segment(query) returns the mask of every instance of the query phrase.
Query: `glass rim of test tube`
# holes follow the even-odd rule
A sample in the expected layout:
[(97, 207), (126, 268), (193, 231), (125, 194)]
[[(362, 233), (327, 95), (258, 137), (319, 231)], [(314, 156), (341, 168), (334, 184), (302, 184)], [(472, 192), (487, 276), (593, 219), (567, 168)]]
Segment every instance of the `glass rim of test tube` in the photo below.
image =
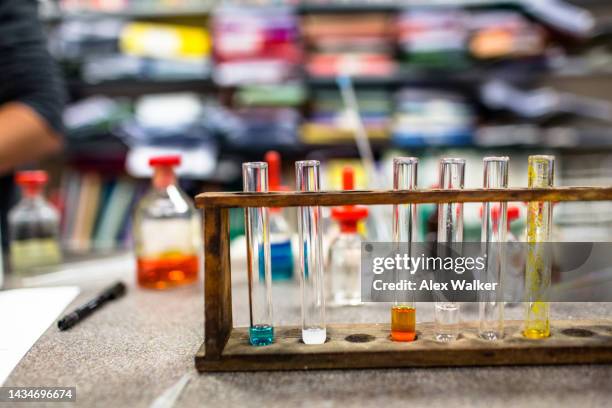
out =
[(537, 162), (546, 162), (548, 165), (548, 170), (546, 175), (546, 179), (548, 182), (546, 186), (536, 186), (532, 185), (534, 178), (530, 177), (528, 172), (528, 186), (534, 188), (551, 187), (554, 185), (555, 157), (554, 155), (529, 155), (528, 158), (528, 167)]
[[(487, 263), (484, 277), (487, 282), (491, 274), (491, 267), (494, 273), (493, 281), (499, 284), (494, 293), (478, 291), (479, 306), (479, 320), (478, 333), (480, 337), (486, 340), (497, 340), (503, 338), (504, 332), (504, 303), (499, 297), (503, 292), (502, 285), (505, 267), (505, 248), (503, 244), (506, 240), (507, 230), (506, 214), (507, 202), (484, 202), (483, 207), (481, 229), (481, 240), (485, 245)], [(483, 158), (483, 189), (503, 189), (508, 187), (508, 172), (509, 156), (488, 156)], [(498, 205), (500, 209), (496, 227), (493, 217), (493, 204)], [(495, 251), (490, 257), (490, 250)], [(494, 246), (488, 244), (498, 242)], [(494, 296), (492, 300), (489, 296)]]
[(487, 156), (483, 158), (483, 162), (485, 163), (492, 162), (509, 162), (509, 157), (507, 156)]
[[(396, 299), (391, 307), (391, 340), (396, 341), (407, 342), (416, 340), (416, 311), (414, 298), (400, 302)], [(413, 190), (417, 188), (418, 166), (419, 160), (415, 157), (395, 157), (393, 160), (393, 190)], [(407, 242), (409, 250), (412, 243), (416, 221), (416, 204), (410, 203), (393, 205), (393, 240), (397, 243), (404, 242), (400, 235), (399, 225), (402, 221), (400, 219), (400, 212), (408, 211), (408, 227)], [(408, 167), (407, 171), (410, 176), (405, 179), (406, 184), (400, 186), (400, 181), (401, 167)], [(398, 275), (394, 279), (399, 282)]]
[(459, 164), (464, 164), (466, 163), (466, 159), (462, 158), (452, 157), (444, 157), (440, 159), (441, 164), (442, 163)]
[[(434, 336), (435, 340), (445, 342), (456, 340), (459, 336), (460, 304), (456, 302), (442, 301), (436, 301), (434, 298), (434, 315), (435, 321)], [(443, 203), (438, 205), (438, 226), (437, 243), (441, 242), (448, 243), (448, 229), (449, 225), (453, 228), (450, 235), (451, 243), (457, 241), (454, 238), (456, 234), (455, 229), (459, 230), (460, 242), (463, 238), (463, 203)], [(448, 157), (440, 158), (439, 167), (439, 188), (446, 190), (460, 190), (464, 188), (465, 180), (465, 172), (466, 160), (462, 158)], [(453, 215), (450, 223), (443, 218), (449, 213)], [(451, 184), (454, 179), (458, 182), (457, 186), (452, 186), (447, 187), (446, 184)], [(454, 175), (450, 172), (455, 168), (459, 171), (458, 175)], [(451, 211), (440, 211), (450, 206)], [(443, 234), (440, 233), (445, 226), (446, 229)], [(456, 211), (452, 208), (461, 209), (461, 211)], [(442, 235), (444, 236), (443, 240), (440, 239)], [(446, 174), (447, 171), (452, 174)], [(448, 183), (445, 182), (448, 177)]]
[(320, 161), (318, 160), (300, 160), (302, 161), (297, 161), (295, 162), (296, 170), (299, 166), (300, 168), (307, 167), (313, 167), (320, 166)]
[[(249, 343), (254, 346), (265, 346), (274, 342), (274, 331), (271, 296), (271, 263), (268, 208), (264, 207), (256, 207), (254, 208), (245, 208), (245, 233), (247, 241), (247, 270), (249, 298)], [(268, 192), (268, 163), (260, 162), (246, 162), (242, 164), (243, 182), (243, 191), (248, 192)], [(262, 264), (264, 281), (262, 286), (260, 282), (255, 283), (255, 279), (260, 280)]]
[[(304, 344), (313, 345), (325, 343), (327, 336), (325, 317), (325, 301), (323, 259), (322, 260), (321, 214), (319, 206), (297, 207), (298, 215), (299, 257), (300, 272), (302, 327), (302, 340)], [(320, 162), (316, 160), (295, 161), (296, 177), (296, 190), (315, 192), (320, 190)]]
[(400, 156), (398, 157), (394, 157), (393, 159), (393, 163), (396, 164), (418, 164), (419, 160), (417, 157), (407, 156)]

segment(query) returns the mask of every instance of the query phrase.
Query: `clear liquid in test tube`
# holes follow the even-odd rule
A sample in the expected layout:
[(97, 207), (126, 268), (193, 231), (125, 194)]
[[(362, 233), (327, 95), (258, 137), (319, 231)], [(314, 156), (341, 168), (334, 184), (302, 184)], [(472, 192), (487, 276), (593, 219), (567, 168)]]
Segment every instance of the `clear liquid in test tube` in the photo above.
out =
[[(542, 339), (550, 336), (550, 323), (549, 319), (550, 305), (546, 298), (546, 293), (551, 283), (551, 264), (547, 252), (546, 243), (551, 240), (552, 218), (552, 202), (529, 202), (527, 213), (527, 257), (525, 275), (525, 297), (526, 306), (523, 336), (532, 339)], [(548, 188), (553, 186), (554, 180), (554, 166), (555, 160), (554, 156), (536, 155), (528, 157), (528, 188)]]
[[(327, 337), (325, 319), (325, 301), (321, 221), (321, 213), (319, 205), (308, 207), (298, 207), (299, 262), (300, 270), (300, 282), (302, 297), (302, 341), (308, 345), (321, 344), (325, 343)], [(296, 161), (296, 190), (303, 192), (318, 192), (320, 187), (319, 161), (314, 160)]]
[[(438, 207), (438, 221), (437, 242), (444, 245), (439, 247), (459, 249), (463, 239), (463, 203), (440, 203)], [(460, 312), (460, 303), (448, 301), (440, 292), (434, 292), (434, 311), (435, 323), (434, 336), (436, 340), (445, 342), (456, 340), (459, 334)], [(455, 190), (464, 188), (465, 160), (458, 158), (443, 158), (440, 162), (440, 189)], [(444, 256), (439, 252), (437, 256)]]
[[(409, 342), (416, 339), (416, 312), (413, 292), (405, 295), (395, 293), (396, 298), (391, 309), (391, 337), (393, 341)], [(417, 221), (416, 204), (407, 203), (393, 206), (393, 236), (394, 242), (405, 247), (411, 252), (411, 245), (417, 234)], [(393, 190), (414, 190), (417, 186), (417, 175), (418, 159), (413, 157), (399, 157), (393, 159)], [(396, 269), (395, 281), (399, 282), (400, 278)], [(409, 251), (408, 256), (412, 256)]]
[[(485, 268), (482, 272), (480, 278), (481, 282), (497, 283), (496, 290), (478, 292), (479, 310), (479, 337), (488, 340), (497, 340), (503, 338), (504, 330), (504, 324), (503, 279), (505, 267), (505, 246), (507, 231), (507, 202), (494, 203), (486, 202), (483, 205), (481, 232), (481, 240), (486, 258)], [(484, 171), (483, 188), (488, 189), (502, 189), (508, 187), (508, 157), (487, 157), (483, 159)]]
[[(249, 333), (249, 342), (255, 346), (264, 346), (273, 343), (274, 339), (272, 308), (271, 267), (268, 208), (263, 207), (245, 208), (245, 228), (247, 244), (247, 268), (248, 278), (250, 322)], [(245, 192), (268, 192), (268, 165), (264, 162), (243, 163), (243, 188)]]

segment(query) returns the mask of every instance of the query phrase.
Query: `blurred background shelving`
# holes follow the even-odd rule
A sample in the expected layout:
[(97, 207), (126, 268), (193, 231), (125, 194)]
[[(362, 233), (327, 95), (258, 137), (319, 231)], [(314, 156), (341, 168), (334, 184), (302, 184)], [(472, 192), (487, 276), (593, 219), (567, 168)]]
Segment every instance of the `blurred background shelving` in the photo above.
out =
[[(53, 176), (52, 189), (64, 216), (66, 246), (78, 250), (94, 247), (112, 249), (129, 239), (129, 221), (113, 235), (112, 243), (99, 244), (106, 209), (117, 205), (124, 213), (113, 216), (126, 221), (148, 173), (146, 158), (156, 152), (184, 153), (184, 164), (179, 170), (187, 192), (240, 189), (240, 162), (261, 159), (267, 150), (276, 149), (283, 155), (289, 181), (290, 162), (310, 156), (328, 161), (357, 159), (360, 155), (354, 140), (355, 124), (337, 85), (348, 78), (357, 97), (361, 117), (379, 166), (385, 166), (391, 154), (409, 154), (432, 159), (449, 150), (476, 156), (493, 153), (516, 156), (517, 168), (529, 152), (556, 153), (563, 167), (560, 173), (570, 181), (576, 171), (599, 185), (612, 179), (605, 167), (612, 152), (612, 3), (600, 0), (494, 1), (490, 0), (312, 1), (114, 0), (42, 0), (40, 14), (48, 33), (50, 51), (64, 72), (70, 101), (64, 117), (67, 127), (67, 154), (48, 163)], [(78, 208), (93, 201), (96, 210), (74, 230)], [(113, 203), (115, 188), (131, 197), (129, 202)], [(74, 209), (67, 209), (66, 202), (79, 201)]]

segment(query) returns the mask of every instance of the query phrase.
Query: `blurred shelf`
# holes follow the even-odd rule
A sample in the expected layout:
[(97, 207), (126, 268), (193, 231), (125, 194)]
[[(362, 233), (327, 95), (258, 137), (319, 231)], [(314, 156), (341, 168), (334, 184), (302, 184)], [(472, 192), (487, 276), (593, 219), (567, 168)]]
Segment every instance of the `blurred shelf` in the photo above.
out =
[(181, 92), (201, 92), (206, 93), (216, 90), (216, 87), (210, 79), (174, 80), (150, 80), (123, 79), (94, 83), (88, 83), (81, 81), (75, 81), (69, 82), (68, 86), (71, 96), (77, 98), (81, 98), (94, 95), (100, 95), (122, 97), (137, 97), (147, 94)]
[[(508, 7), (525, 9), (525, 0), (402, 0), (398, 1), (336, 0), (323, 2), (311, 1), (303, 1), (297, 7), (298, 11), (305, 13), (308, 12), (331, 12), (384, 11), (396, 11), (413, 7), (426, 7), (455, 8)], [(609, 0), (565, 0), (566, 2), (580, 7), (609, 6)]]
[(56, 22), (64, 20), (92, 20), (108, 18), (139, 19), (150, 19), (194, 17), (204, 17), (209, 15), (212, 11), (212, 2), (211, 4), (194, 7), (182, 7), (162, 9), (148, 8), (150, 9), (143, 8), (141, 9), (137, 8), (129, 10), (99, 10), (91, 9), (59, 10), (43, 12), (40, 16), (41, 20), (49, 22)]
[(303, 2), (297, 7), (298, 13), (333, 13), (356, 12), (395, 12), (400, 11), (406, 8), (417, 7), (465, 8), (492, 7), (510, 7), (521, 8), (523, 4), (520, 0), (413, 0), (391, 1), (348, 1), (311, 2)]
[(297, 12), (302, 14), (313, 13), (334, 13), (357, 12), (389, 12), (389, 13), (398, 11), (401, 7), (399, 2), (387, 1), (376, 2), (374, 1), (332, 1), (330, 2), (301, 2), (301, 4), (297, 6)]
[[(355, 86), (384, 87), (395, 88), (402, 85), (429, 85), (437, 87), (462, 87), (478, 85), (489, 79), (499, 79), (521, 84), (530, 83), (543, 75), (541, 72), (545, 67), (541, 59), (537, 58), (510, 60), (493, 63), (482, 62), (461, 68), (452, 70), (442, 68), (412, 67), (406, 62), (400, 63), (400, 67), (397, 73), (387, 76), (353, 76), (352, 81)], [(315, 87), (324, 87), (337, 86), (337, 77), (316, 77), (304, 74), (306, 84)]]
[[(438, 87), (458, 85), (464, 86), (478, 84), (487, 79), (488, 76), (478, 75), (468, 70), (464, 73), (438, 73), (434, 72), (428, 73), (423, 72), (417, 73), (402, 73), (384, 77), (371, 77), (359, 76), (351, 78), (353, 85), (359, 87), (380, 87), (395, 88), (404, 85), (437, 85)], [(314, 77), (308, 76), (305, 82), (309, 87), (338, 87), (336, 77)]]

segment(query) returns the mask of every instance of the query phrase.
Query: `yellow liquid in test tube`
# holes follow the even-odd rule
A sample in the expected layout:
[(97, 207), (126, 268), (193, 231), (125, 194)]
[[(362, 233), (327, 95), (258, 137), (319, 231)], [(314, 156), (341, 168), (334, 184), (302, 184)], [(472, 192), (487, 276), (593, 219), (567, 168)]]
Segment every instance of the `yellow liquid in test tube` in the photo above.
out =
[[(530, 202), (528, 206), (527, 221), (527, 238), (528, 248), (525, 279), (526, 311), (523, 335), (531, 339), (542, 339), (550, 336), (550, 322), (549, 318), (550, 306), (545, 297), (546, 290), (550, 287), (551, 279), (551, 266), (546, 253), (545, 242), (550, 242), (552, 222), (552, 204), (548, 202)], [(554, 170), (554, 156), (529, 156), (528, 173), (528, 187), (533, 188), (545, 188), (553, 186)]]

